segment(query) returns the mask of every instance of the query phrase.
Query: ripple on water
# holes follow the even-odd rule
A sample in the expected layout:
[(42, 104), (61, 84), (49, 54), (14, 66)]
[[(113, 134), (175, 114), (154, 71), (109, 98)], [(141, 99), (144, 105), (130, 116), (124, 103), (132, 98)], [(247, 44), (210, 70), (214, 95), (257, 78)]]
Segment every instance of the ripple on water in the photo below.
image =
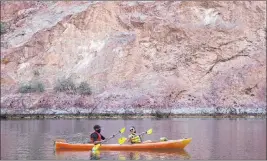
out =
[[(82, 119), (78, 120), (74, 119), (62, 120), (9, 120), (1, 121), (1, 159), (8, 159), (21, 160), (25, 159), (29, 160), (54, 159), (64, 159), (68, 160), (77, 159), (86, 160), (90, 159), (113, 160), (130, 160), (136, 159), (146, 160), (199, 159), (226, 159), (230, 160), (235, 159), (266, 159), (266, 119), (212, 119), (184, 118), (174, 119), (165, 119), (157, 120), (153, 119), (105, 120), (92, 120)], [(103, 127), (102, 134), (107, 137), (116, 132), (123, 127), (126, 127), (125, 137), (129, 134), (128, 130), (130, 126), (134, 125), (139, 133), (153, 127), (153, 134), (144, 136), (144, 140), (159, 140), (160, 137), (166, 137), (170, 139), (180, 139), (186, 137), (193, 137), (192, 141), (183, 151), (137, 152), (132, 151), (128, 152), (101, 151), (99, 154), (91, 154), (91, 152), (55, 152), (53, 142), (56, 139), (65, 139), (69, 142), (78, 143), (86, 142), (92, 129), (95, 124), (99, 124)], [(109, 141), (109, 143), (116, 143), (119, 136)]]

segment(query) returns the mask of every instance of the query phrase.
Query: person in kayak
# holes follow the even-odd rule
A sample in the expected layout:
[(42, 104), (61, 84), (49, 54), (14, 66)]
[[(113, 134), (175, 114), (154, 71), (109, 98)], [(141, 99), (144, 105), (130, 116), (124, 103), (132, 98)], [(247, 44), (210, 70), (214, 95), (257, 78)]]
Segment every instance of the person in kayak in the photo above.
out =
[(130, 144), (142, 143), (142, 139), (141, 136), (136, 134), (136, 130), (134, 126), (133, 125), (130, 129), (130, 135), (128, 137), (127, 143), (128, 142), (132, 143)]
[(95, 132), (93, 132), (90, 136), (91, 140), (91, 144), (92, 143), (96, 144), (101, 143), (105, 140), (105, 137), (99, 133), (101, 133), (101, 127), (98, 125), (96, 125), (92, 128), (94, 128)]

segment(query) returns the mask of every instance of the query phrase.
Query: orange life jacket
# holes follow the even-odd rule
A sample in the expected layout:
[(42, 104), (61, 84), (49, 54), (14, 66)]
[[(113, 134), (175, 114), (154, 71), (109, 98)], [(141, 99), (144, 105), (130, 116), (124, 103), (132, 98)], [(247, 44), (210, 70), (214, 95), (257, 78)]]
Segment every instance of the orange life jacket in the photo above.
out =
[[(97, 141), (101, 141), (101, 134), (97, 132), (93, 132), (96, 133), (98, 136)], [(91, 137), (91, 143), (95, 142), (94, 141)], [(93, 134), (92, 132), (91, 136)]]

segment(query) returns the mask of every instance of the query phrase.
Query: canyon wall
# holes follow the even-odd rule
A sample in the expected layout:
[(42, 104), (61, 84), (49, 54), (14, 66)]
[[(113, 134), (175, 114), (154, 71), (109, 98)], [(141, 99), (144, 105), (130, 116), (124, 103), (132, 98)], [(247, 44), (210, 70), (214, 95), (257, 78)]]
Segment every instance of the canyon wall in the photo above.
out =
[[(52, 114), (69, 113), (73, 114), (88, 113), (149, 113), (158, 112), (180, 114), (210, 114), (229, 113), (233, 114), (266, 113), (266, 2), (262, 1), (208, 2), (176, 1), (161, 1), (89, 2), (1, 2), (1, 114)], [(55, 92), (54, 88), (58, 79), (69, 78), (77, 85), (82, 82), (87, 82), (90, 86), (92, 95), (84, 95), (68, 92)], [(44, 92), (21, 93), (17, 91), (23, 83), (37, 80), (44, 85)]]

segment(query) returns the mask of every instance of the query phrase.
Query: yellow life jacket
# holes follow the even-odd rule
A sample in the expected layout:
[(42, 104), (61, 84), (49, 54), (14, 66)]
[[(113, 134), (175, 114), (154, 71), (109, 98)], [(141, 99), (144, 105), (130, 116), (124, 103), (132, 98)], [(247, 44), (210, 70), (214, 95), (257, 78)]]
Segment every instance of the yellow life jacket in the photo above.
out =
[(130, 135), (131, 143), (141, 143), (141, 140), (140, 136), (139, 136), (135, 134), (130, 134), (129, 137)]

